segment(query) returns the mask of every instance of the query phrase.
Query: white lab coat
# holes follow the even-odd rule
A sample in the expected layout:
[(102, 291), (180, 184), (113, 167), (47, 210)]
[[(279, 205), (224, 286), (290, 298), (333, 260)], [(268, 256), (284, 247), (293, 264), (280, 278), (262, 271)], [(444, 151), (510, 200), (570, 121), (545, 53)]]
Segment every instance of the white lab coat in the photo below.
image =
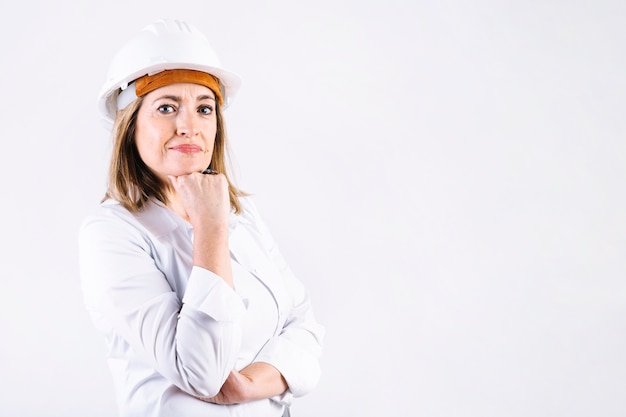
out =
[[(79, 236), (80, 272), (85, 304), (98, 330), (104, 335), (108, 348), (108, 362), (113, 377), (121, 417), (142, 416), (280, 416), (292, 399), (310, 392), (316, 385), (320, 377), (319, 360), (324, 330), (314, 317), (307, 293), (301, 282), (294, 277), (249, 198), (242, 198), (243, 214), (231, 215), (229, 239), (235, 289), (231, 289), (220, 277), (205, 269), (192, 266), (193, 229), (188, 223), (156, 200), (150, 201), (140, 213), (132, 214), (115, 201), (108, 200), (84, 220)], [(240, 369), (252, 362), (266, 362), (276, 367), (286, 379), (289, 389), (281, 396), (239, 405), (221, 406), (196, 400), (192, 395), (208, 397), (215, 395), (232, 369)]]

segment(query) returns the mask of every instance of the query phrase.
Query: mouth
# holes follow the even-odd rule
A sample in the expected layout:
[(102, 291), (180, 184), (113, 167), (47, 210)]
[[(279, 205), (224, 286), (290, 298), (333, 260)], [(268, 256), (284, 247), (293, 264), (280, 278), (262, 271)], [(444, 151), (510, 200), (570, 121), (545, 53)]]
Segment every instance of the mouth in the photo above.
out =
[(181, 144), (168, 148), (171, 150), (187, 154), (191, 154), (201, 152), (203, 152), (203, 150), (200, 146), (192, 144)]

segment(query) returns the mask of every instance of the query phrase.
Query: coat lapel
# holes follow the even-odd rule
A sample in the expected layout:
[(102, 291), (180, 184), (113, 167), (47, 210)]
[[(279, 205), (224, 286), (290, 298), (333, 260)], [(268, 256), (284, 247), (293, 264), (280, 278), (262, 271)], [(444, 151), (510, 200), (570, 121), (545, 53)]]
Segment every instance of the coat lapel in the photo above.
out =
[(279, 314), (283, 313), (288, 307), (286, 304), (290, 299), (281, 273), (272, 262), (269, 254), (264, 246), (260, 236), (252, 230), (252, 225), (244, 219), (240, 219), (231, 231), (229, 242), (231, 258), (262, 282), (272, 294), (277, 304), (279, 310)]

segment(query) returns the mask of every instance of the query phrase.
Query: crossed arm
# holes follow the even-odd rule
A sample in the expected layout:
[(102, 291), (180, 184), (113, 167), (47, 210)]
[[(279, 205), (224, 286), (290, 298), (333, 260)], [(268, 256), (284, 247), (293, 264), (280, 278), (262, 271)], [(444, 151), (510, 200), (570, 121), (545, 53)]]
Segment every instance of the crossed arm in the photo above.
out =
[(220, 391), (216, 396), (210, 398), (196, 397), (204, 401), (219, 404), (235, 404), (272, 397), (283, 393), (288, 387), (284, 378), (276, 368), (269, 364), (261, 362), (255, 362), (238, 372), (234, 370), (230, 373)]

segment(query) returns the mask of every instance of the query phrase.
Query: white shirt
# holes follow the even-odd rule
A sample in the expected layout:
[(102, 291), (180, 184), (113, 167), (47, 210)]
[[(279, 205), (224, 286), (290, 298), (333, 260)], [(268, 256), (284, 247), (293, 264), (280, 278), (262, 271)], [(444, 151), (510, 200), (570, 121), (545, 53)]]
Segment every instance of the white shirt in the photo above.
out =
[[(83, 221), (79, 238), (80, 272), (85, 304), (98, 330), (104, 335), (108, 348), (108, 361), (115, 385), (118, 405), (121, 417), (174, 416), (186, 417), (239, 416), (281, 416), (284, 408), (292, 399), (310, 392), (318, 383), (320, 372), (319, 365), (324, 329), (315, 320), (306, 290), (291, 272), (250, 200), (241, 197), (243, 213), (230, 218), (229, 239), (235, 289), (231, 289), (220, 277), (205, 269), (192, 265), (193, 230), (191, 225), (157, 201), (150, 201), (141, 212), (133, 214), (111, 199)], [(231, 370), (242, 368), (252, 362), (266, 362), (278, 368), (290, 388), (282, 396), (243, 404), (224, 406), (198, 401), (191, 395), (209, 397), (217, 393)]]

